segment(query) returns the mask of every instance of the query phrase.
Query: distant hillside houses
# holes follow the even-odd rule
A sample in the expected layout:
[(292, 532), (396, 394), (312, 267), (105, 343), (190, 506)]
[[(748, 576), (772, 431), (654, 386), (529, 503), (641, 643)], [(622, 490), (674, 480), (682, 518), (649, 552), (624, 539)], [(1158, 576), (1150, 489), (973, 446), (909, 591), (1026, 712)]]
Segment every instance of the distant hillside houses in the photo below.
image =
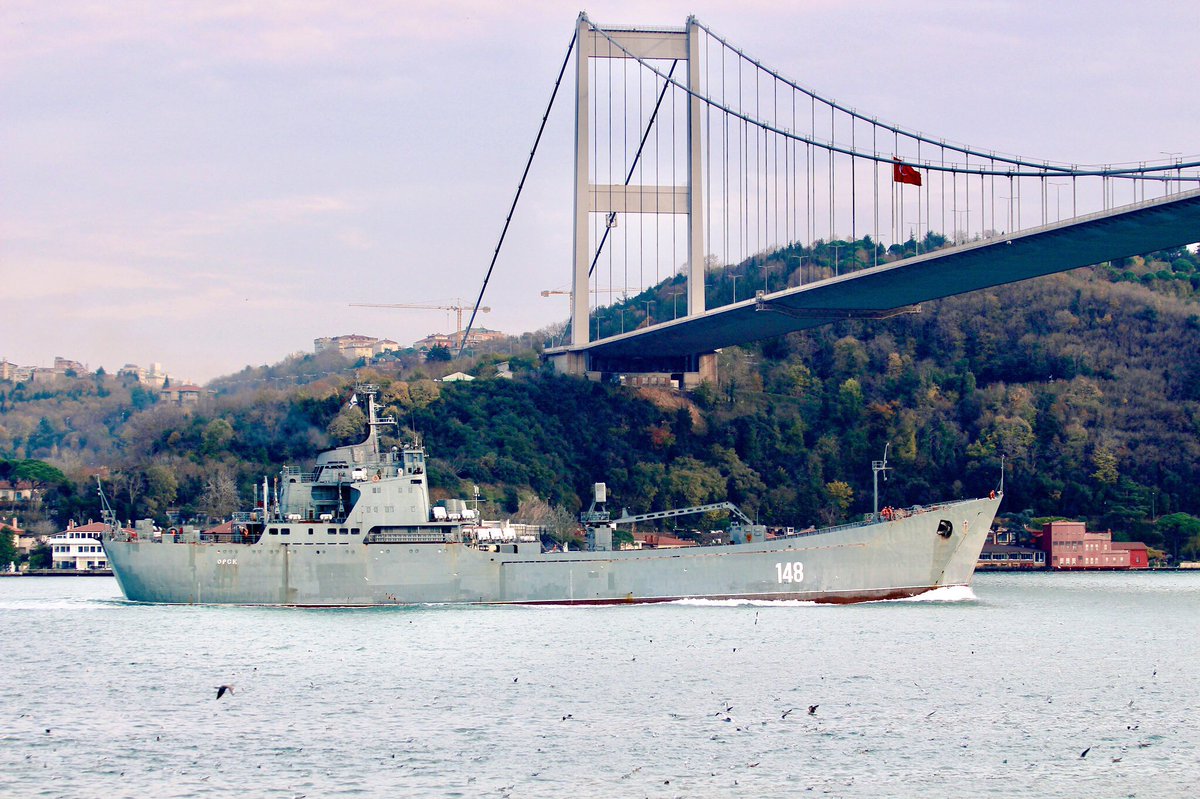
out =
[(198, 405), (206, 391), (199, 386), (188, 384), (182, 385), (166, 385), (160, 391), (160, 401), (167, 404), (188, 407)]
[[(444, 347), (450, 349), (458, 349), (463, 338), (463, 331), (458, 331), (454, 333), (448, 334), (434, 333), (414, 343), (413, 347), (419, 351), (425, 352), (436, 347)], [(466, 346), (474, 346), (489, 342), (501, 340), (507, 337), (501, 332), (484, 328), (473, 328), (466, 338)]]
[(5, 359), (0, 359), (0, 381), (44, 383), (50, 383), (63, 376), (84, 376), (91, 373), (83, 363), (56, 355), (53, 367), (29, 366), (20, 366)]
[(357, 334), (349, 334), (332, 337), (322, 337), (314, 340), (314, 352), (319, 353), (329, 350), (335, 350), (350, 358), (368, 358), (388, 352), (402, 349), (399, 343), (389, 339), (383, 339)]
[(145, 370), (136, 364), (128, 363), (116, 372), (119, 378), (131, 378), (148, 385), (161, 386), (171, 378), (161, 363), (153, 362)]
[(6, 480), (0, 480), (0, 502), (11, 504), (36, 502), (41, 500), (44, 490), (35, 486), (31, 481), (25, 480), (12, 481)]

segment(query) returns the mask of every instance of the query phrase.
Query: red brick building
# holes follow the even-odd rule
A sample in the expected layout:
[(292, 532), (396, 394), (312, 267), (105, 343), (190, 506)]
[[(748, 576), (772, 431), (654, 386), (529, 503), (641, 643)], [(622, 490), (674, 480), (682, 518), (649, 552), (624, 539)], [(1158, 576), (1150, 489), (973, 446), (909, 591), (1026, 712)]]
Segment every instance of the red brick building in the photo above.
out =
[(1149, 562), (1148, 549), (1147, 545), (1141, 542), (1113, 542), (1112, 547), (1116, 549), (1128, 550), (1130, 558), (1129, 569), (1149, 569)]
[(1113, 543), (1111, 531), (1101, 532), (1088, 532), (1084, 523), (1069, 521), (1054, 521), (1046, 524), (1038, 538), (1038, 547), (1046, 553), (1046, 561), (1049, 568), (1059, 570), (1117, 570), (1148, 567), (1147, 547), (1140, 543)]

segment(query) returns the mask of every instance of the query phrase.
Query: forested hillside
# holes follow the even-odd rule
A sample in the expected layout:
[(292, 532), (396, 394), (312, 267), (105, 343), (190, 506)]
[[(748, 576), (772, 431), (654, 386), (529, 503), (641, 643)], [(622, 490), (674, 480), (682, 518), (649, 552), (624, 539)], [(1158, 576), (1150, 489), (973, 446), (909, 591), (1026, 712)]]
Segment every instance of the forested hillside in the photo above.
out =
[[(241, 373), (213, 384), (215, 394), (193, 409), (166, 406), (148, 389), (103, 375), (71, 379), (52, 387), (0, 383), (0, 458), (45, 460), (67, 475), (47, 502), (57, 521), (98, 515), (87, 477), (99, 472), (122, 517), (222, 517), (251, 499), (253, 481), (283, 465), (310, 462), (317, 449), (362, 435), (362, 413), (346, 406), (355, 377), (379, 383), (386, 410), (401, 420), (400, 439), (419, 434), (432, 453), (431, 478), (438, 496), (463, 495), (479, 484), (494, 513), (512, 514), (535, 497), (574, 514), (587, 499), (591, 482), (605, 480), (616, 502), (641, 511), (729, 498), (766, 522), (798, 525), (844, 518), (870, 509), (871, 465), (890, 441), (891, 480), (881, 486), (881, 502), (898, 506), (985, 493), (999, 484), (1001, 455), (1007, 460), (1005, 511), (1023, 516), (1071, 516), (1179, 552), (1188, 548), (1191, 534), (1155, 527), (1155, 518), (1200, 511), (1200, 304), (1194, 299), (1200, 279), (1195, 255), (1181, 249), (926, 304), (921, 313), (880, 321), (848, 322), (720, 353), (720, 381), (686, 397), (549, 375), (530, 350), (511, 358), (517, 379), (489, 379), (499, 355), (442, 365), (407, 358), (358, 369), (326, 354)], [(821, 246), (791, 249), (740, 266), (740, 287), (795, 285), (833, 267)], [(671, 280), (639, 299), (643, 313), (670, 315)], [(874, 254), (869, 241), (841, 245), (839, 269), (866, 265)], [(637, 323), (633, 300), (602, 315), (602, 325)], [(712, 273), (710, 304), (733, 300), (728, 274)], [(485, 378), (469, 383), (437, 383), (431, 377), (462, 367)]]

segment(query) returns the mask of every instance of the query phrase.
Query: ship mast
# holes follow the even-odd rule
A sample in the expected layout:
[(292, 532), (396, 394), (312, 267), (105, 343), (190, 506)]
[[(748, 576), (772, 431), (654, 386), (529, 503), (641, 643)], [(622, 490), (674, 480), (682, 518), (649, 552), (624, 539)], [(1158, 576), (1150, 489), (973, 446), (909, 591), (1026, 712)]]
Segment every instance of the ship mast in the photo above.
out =
[(115, 537), (121, 526), (115, 512), (104, 493), (100, 476), (96, 474), (97, 488), (98, 493), (101, 503), (101, 515), (102, 521), (107, 528), (110, 538)]
[(872, 461), (874, 496), (872, 522), (879, 522), (878, 491), (878, 483), (879, 475), (882, 471), (886, 483), (887, 477), (886, 472), (892, 468), (887, 466), (887, 452), (891, 442), (886, 442), (882, 461)]
[(367, 443), (373, 455), (378, 457), (380, 453), (378, 438), (376, 428), (396, 424), (395, 418), (390, 416), (381, 418), (377, 418), (377, 409), (375, 398), (379, 389), (378, 385), (367, 383), (358, 383), (355, 387), (355, 394), (360, 393), (366, 395), (367, 399), (368, 418), (367, 422), (369, 431)]

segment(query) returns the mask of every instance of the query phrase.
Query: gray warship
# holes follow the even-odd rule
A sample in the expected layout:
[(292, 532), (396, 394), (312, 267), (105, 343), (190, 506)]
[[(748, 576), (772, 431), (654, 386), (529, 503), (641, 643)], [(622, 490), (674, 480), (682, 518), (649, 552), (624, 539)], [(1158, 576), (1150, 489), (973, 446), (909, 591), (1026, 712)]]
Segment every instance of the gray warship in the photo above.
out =
[[(581, 549), (546, 547), (538, 534), (522, 526), (484, 521), (462, 500), (431, 505), (423, 446), (382, 447), (378, 429), (396, 421), (378, 416), (374, 387), (359, 387), (367, 407), (368, 437), (361, 443), (320, 452), (311, 473), (287, 466), (274, 481), (263, 479), (253, 511), (235, 514), (227, 533), (165, 531), (154, 534), (123, 528), (105, 502), (109, 525), (103, 541), (109, 563), (125, 597), (136, 602), (334, 607), (434, 603), (528, 604), (616, 604), (701, 599), (803, 600), (830, 604), (912, 597), (942, 587), (969, 585), (982, 545), (1000, 503), (999, 495), (868, 515), (862, 522), (772, 535), (727, 503), (636, 515), (608, 513), (604, 485), (597, 483), (593, 505), (581, 518), (588, 543)], [(716, 509), (730, 510), (734, 517), (728, 543), (680, 548), (614, 549), (614, 531), (618, 526)]]

